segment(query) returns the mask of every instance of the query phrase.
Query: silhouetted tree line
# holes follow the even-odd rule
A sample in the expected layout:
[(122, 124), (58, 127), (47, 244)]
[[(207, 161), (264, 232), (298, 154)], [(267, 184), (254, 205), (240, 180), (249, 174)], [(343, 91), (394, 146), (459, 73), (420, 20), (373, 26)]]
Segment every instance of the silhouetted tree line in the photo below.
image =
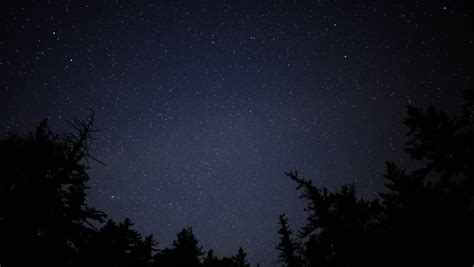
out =
[(107, 218), (105, 213), (88, 206), (85, 201), (88, 177), (87, 171), (90, 160), (96, 160), (89, 152), (93, 131), (93, 115), (84, 120), (75, 120), (70, 123), (76, 132), (61, 135), (51, 132), (46, 120), (39, 124), (35, 131), (23, 137), (11, 133), (5, 138), (0, 140), (0, 158), (2, 175), (0, 182), (0, 266), (166, 266), (209, 267), (214, 266), (249, 267), (244, 249), (239, 248), (235, 256), (218, 258), (211, 249), (205, 254), (191, 228), (185, 228), (177, 234), (177, 238), (169, 248), (159, 249), (152, 235), (144, 237), (133, 228), (133, 223), (128, 219), (118, 223)]
[(461, 112), (454, 118), (450, 118), (447, 113), (432, 106), (425, 109), (409, 106), (407, 117), (402, 121), (408, 128), (408, 140), (405, 150), (418, 167), (408, 171), (391, 162), (386, 162), (386, 190), (380, 193), (379, 199), (367, 200), (357, 197), (354, 185), (345, 185), (339, 191), (333, 192), (315, 185), (311, 181), (301, 177), (296, 171), (285, 174), (297, 184), (297, 189), (301, 191), (301, 198), (306, 199), (307, 222), (295, 235), (290, 228), (287, 217), (282, 213), (279, 220), (280, 228), (279, 232), (280, 240), (278, 246), (279, 260), (285, 266), (472, 266), (474, 262), (474, 162), (474, 94), (472, 90), (466, 92)]
[[(334, 192), (314, 185), (295, 171), (286, 173), (296, 184), (306, 202), (307, 223), (294, 234), (285, 215), (279, 217), (280, 226), (278, 250), (280, 263), (285, 266), (439, 266), (474, 265), (473, 227), (474, 223), (474, 179), (473, 174), (474, 154), (474, 129), (473, 125), (474, 93), (468, 90), (461, 110), (455, 118), (450, 118), (447, 113), (432, 107), (425, 109), (409, 107), (407, 116), (403, 122), (408, 127), (406, 151), (419, 167), (407, 171), (389, 161), (386, 165), (386, 188), (377, 199), (369, 200), (358, 197), (354, 185), (346, 185)], [(152, 235), (144, 237), (133, 228), (133, 223), (128, 219), (118, 222), (108, 219), (105, 213), (88, 206), (85, 201), (87, 186), (89, 161), (96, 160), (89, 152), (93, 131), (93, 116), (85, 120), (74, 120), (71, 124), (76, 132), (59, 135), (52, 132), (45, 121), (39, 124), (35, 131), (25, 136), (11, 134), (0, 140), (1, 169), (0, 192), (0, 266), (129, 266), (215, 266), (244, 267), (250, 266), (241, 247), (233, 257), (218, 258), (212, 249), (205, 252), (190, 228), (181, 230), (170, 247), (160, 248)]]

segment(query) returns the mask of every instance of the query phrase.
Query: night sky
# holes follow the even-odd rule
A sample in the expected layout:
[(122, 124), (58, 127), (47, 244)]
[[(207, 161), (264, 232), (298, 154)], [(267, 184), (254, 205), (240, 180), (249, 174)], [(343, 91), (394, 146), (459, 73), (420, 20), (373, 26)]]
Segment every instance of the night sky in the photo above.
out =
[(459, 106), (462, 91), (472, 87), (473, 42), (472, 7), (459, 1), (325, 1), (103, 1), (39, 1), (2, 3), (0, 11), (0, 125), (2, 134), (11, 131), (25, 134), (44, 118), (49, 118), (53, 130), (70, 131), (67, 120), (95, 112), (98, 131), (91, 153), (107, 165), (91, 164), (88, 202), (118, 220), (129, 216), (142, 234), (154, 234), (162, 248), (169, 245), (181, 228), (191, 226), (205, 249), (213, 248), (219, 256), (231, 256), (241, 246), (245, 248), (252, 263), (272, 267), (277, 259), (277, 221), (279, 213), (287, 213), (293, 230), (304, 223), (303, 205), (293, 184), (282, 172), (296, 169), (316, 184), (335, 190), (344, 183), (355, 183), (360, 196), (374, 198), (383, 186), (384, 160), (393, 160), (404, 166), (403, 148), (405, 129), (400, 122), (408, 104), (423, 106), (431, 103), (453, 110)]

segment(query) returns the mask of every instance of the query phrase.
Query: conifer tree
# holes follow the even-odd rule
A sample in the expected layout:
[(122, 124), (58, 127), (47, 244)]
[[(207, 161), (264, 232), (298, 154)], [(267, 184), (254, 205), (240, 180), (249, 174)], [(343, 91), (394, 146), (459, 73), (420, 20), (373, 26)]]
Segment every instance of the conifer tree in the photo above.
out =
[(246, 255), (247, 255), (244, 251), (242, 247), (239, 247), (237, 254), (233, 257), (234, 264), (232, 265), (235, 267), (248, 267), (251, 265), (247, 262)]
[(290, 267), (303, 266), (300, 257), (298, 256), (299, 252), (299, 247), (297, 243), (292, 239), (291, 235), (293, 233), (288, 224), (288, 220), (285, 214), (281, 214), (279, 217), (280, 228), (278, 232), (280, 236), (280, 241), (276, 249), (279, 251), (279, 262), (285, 266)]
[[(74, 260), (84, 238), (93, 231), (92, 223), (101, 223), (105, 217), (104, 213), (86, 205), (85, 198), (88, 187), (86, 183), (89, 179), (87, 172), (89, 160), (94, 160), (89, 151), (93, 130), (93, 115), (84, 120), (75, 120), (70, 123), (76, 132), (61, 135), (53, 133), (50, 129), (46, 120), (39, 124), (34, 132), (24, 137), (12, 134), (5, 138), (0, 140), (0, 158), (2, 174), (0, 181), (0, 251), (1, 264), (7, 265), (30, 265), (28, 261), (33, 261), (38, 265), (66, 265)], [(25, 251), (28, 247), (33, 249)]]

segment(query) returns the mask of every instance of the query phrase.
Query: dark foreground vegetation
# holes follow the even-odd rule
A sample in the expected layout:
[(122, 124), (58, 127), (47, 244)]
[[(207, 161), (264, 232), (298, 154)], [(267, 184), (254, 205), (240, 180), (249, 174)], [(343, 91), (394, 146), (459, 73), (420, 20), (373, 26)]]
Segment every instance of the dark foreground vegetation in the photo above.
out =
[(425, 109), (409, 107), (407, 115), (403, 122), (408, 128), (408, 140), (405, 150), (418, 167), (412, 170), (405, 170), (391, 162), (386, 162), (386, 190), (379, 194), (381, 198), (373, 200), (360, 199), (356, 195), (354, 185), (346, 185), (336, 192), (330, 192), (325, 188), (320, 188), (293, 172), (286, 173), (297, 185), (302, 198), (306, 200), (307, 224), (293, 237), (285, 215), (280, 215), (280, 243), (278, 247), (280, 262), (286, 266), (471, 266), (474, 262), (474, 98), (473, 91), (467, 91), (460, 111), (455, 118), (451, 118), (444, 112), (432, 107)]
[[(386, 162), (386, 190), (375, 200), (360, 199), (356, 194), (354, 185), (347, 185), (335, 192), (313, 185), (310, 180), (300, 177), (296, 171), (286, 173), (296, 184), (307, 204), (307, 224), (294, 234), (290, 228), (287, 217), (283, 214), (278, 218), (280, 223), (278, 251), (280, 264), (286, 266), (456, 266), (472, 266), (474, 262), (474, 132), (473, 123), (474, 91), (468, 91), (459, 113), (453, 118), (433, 107), (422, 109), (409, 107), (404, 123), (408, 128), (406, 151), (419, 167), (412, 170), (405, 170), (393, 163)], [(153, 236), (142, 237), (135, 229), (129, 219), (119, 222), (108, 220), (105, 213), (85, 204), (89, 161), (96, 160), (88, 151), (93, 132), (93, 116), (85, 120), (71, 122), (75, 132), (60, 135), (52, 132), (45, 121), (39, 124), (35, 131), (26, 136), (10, 135), (0, 140), (1, 173), (0, 188), (0, 266), (7, 266), (230, 266), (234, 267), (249, 266), (243, 249), (239, 248), (234, 256), (219, 258), (210, 250), (205, 252), (189, 227), (179, 232), (171, 247), (159, 249)]]

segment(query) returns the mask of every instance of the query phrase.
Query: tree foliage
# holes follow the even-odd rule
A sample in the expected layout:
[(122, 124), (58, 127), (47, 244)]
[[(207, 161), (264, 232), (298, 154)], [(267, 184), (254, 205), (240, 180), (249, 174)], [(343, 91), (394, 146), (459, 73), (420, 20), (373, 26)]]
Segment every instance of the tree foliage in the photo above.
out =
[[(426, 109), (409, 106), (407, 116), (402, 122), (408, 127), (406, 151), (412, 160), (417, 162), (415, 169), (407, 171), (391, 162), (386, 162), (386, 191), (380, 193), (380, 199), (368, 201), (357, 196), (353, 185), (344, 185), (340, 191), (330, 192), (325, 188), (314, 186), (311, 181), (303, 178), (296, 172), (285, 173), (297, 184), (297, 189), (301, 191), (301, 198), (306, 199), (307, 223), (299, 231), (299, 241), (303, 246), (303, 260), (299, 266), (386, 266), (443, 264), (462, 263), (468, 265), (473, 263), (474, 213), (474, 174), (473, 170), (474, 158), (473, 90), (465, 93), (465, 103), (457, 117), (452, 118), (445, 112), (431, 106)], [(287, 221), (280, 216), (280, 244), (288, 243)]]
[(276, 247), (279, 252), (279, 262), (288, 267), (301, 266), (302, 262), (300, 256), (301, 249), (299, 244), (292, 238), (293, 231), (290, 228), (288, 224), (288, 219), (285, 214), (280, 214), (279, 219), (280, 228), (278, 232), (280, 237), (280, 241), (277, 247)]
[[(0, 140), (0, 161), (2, 165), (2, 178), (0, 182), (0, 247), (2, 247), (0, 257), (5, 265), (22, 265), (23, 261), (34, 259), (38, 262), (50, 262), (60, 265), (66, 264), (74, 258), (83, 241), (93, 230), (90, 225), (91, 222), (102, 222), (105, 217), (104, 213), (87, 206), (85, 202), (87, 183), (89, 177), (87, 173), (87, 160), (91, 159), (89, 152), (93, 121), (93, 115), (84, 121), (74, 121), (70, 124), (77, 130), (76, 134), (55, 135), (49, 128), (46, 121), (41, 122), (34, 132), (25, 137), (21, 137), (11, 134), (7, 138)], [(27, 251), (29, 256), (23, 256)]]
[(203, 251), (191, 228), (186, 228), (179, 232), (171, 247), (159, 250), (153, 235), (144, 237), (133, 228), (133, 223), (127, 218), (122, 222), (118, 223), (110, 219), (106, 221), (106, 214), (87, 205), (86, 201), (89, 161), (93, 160), (100, 162), (89, 153), (94, 131), (93, 124), (95, 118), (91, 115), (85, 119), (72, 121), (71, 125), (75, 132), (63, 134), (54, 134), (46, 121), (40, 122), (35, 131), (25, 136), (11, 134), (0, 140), (0, 158), (2, 174), (0, 181), (0, 266), (7, 266), (149, 266), (248, 266), (244, 253), (241, 248), (236, 256), (229, 258), (217, 258), (211, 251), (202, 262)]
[[(283, 266), (383, 266), (472, 264), (474, 247), (474, 159), (474, 92), (468, 90), (460, 112), (453, 117), (431, 106), (425, 109), (410, 106), (403, 122), (408, 127), (406, 151), (417, 168), (405, 169), (392, 162), (386, 162), (385, 189), (378, 198), (369, 200), (357, 196), (355, 185), (345, 185), (335, 192), (315, 185), (295, 171), (285, 173), (296, 185), (306, 203), (307, 220), (305, 225), (294, 234), (285, 214), (279, 216), (279, 242), (277, 246), (279, 261)], [(5, 266), (130, 266), (249, 267), (246, 251), (240, 247), (234, 256), (218, 258), (212, 249), (205, 252), (190, 227), (181, 230), (170, 247), (159, 248), (153, 236), (142, 236), (127, 218), (120, 222), (108, 219), (105, 213), (87, 205), (86, 201), (89, 161), (98, 161), (89, 152), (94, 131), (92, 115), (84, 119), (71, 122), (74, 133), (59, 134), (53, 133), (45, 120), (34, 131), (25, 136), (11, 134), (0, 140), (0, 158), (2, 174), (0, 181), (0, 265)]]

